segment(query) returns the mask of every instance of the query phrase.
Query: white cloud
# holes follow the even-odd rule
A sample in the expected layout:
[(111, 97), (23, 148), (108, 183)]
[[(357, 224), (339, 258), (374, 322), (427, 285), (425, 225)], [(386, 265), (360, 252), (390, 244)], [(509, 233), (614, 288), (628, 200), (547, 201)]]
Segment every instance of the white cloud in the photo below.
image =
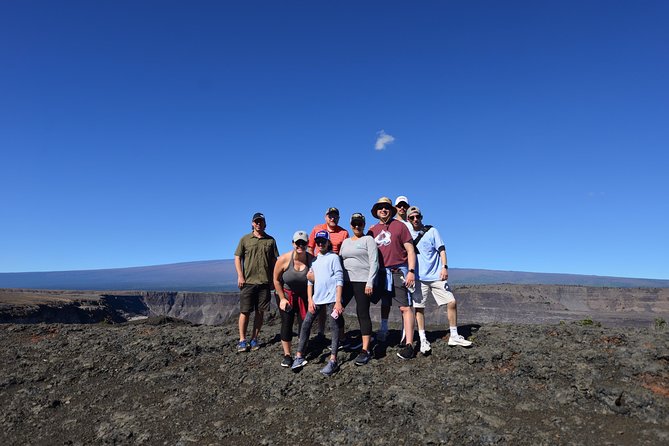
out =
[(375, 149), (378, 150), (384, 150), (386, 147), (386, 145), (393, 143), (395, 139), (393, 136), (388, 134), (387, 134), (383, 129), (378, 132), (377, 133), (377, 138), (375, 144)]

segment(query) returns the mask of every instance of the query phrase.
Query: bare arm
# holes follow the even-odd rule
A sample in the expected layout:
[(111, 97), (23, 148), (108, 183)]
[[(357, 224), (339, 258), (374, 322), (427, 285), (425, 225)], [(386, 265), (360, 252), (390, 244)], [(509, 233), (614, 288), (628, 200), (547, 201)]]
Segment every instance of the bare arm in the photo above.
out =
[[(414, 247), (412, 242), (405, 242), (404, 246), (407, 252), (408, 266), (409, 270), (415, 270), (416, 264), (416, 257)], [(413, 286), (415, 283), (415, 275), (413, 272), (409, 272), (406, 277), (406, 286), (409, 287)]]
[(243, 273), (242, 261), (240, 256), (235, 255), (235, 267), (238, 277), (238, 286), (241, 290), (243, 287), (245, 283), (245, 279)]
[(275, 291), (279, 299), (279, 308), (285, 311), (285, 306), (288, 302), (288, 301), (283, 290), (283, 285), (281, 281), (282, 276), (285, 271), (290, 258), (292, 252), (283, 255), (279, 257), (274, 267), (273, 274), (273, 279)]

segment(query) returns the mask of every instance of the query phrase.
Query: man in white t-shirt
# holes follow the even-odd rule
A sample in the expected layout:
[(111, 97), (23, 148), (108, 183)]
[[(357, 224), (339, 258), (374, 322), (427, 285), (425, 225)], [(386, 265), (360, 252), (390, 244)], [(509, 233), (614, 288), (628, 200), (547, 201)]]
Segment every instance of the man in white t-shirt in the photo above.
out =
[(468, 347), (472, 344), (457, 332), (457, 308), (455, 298), (448, 284), (448, 269), (445, 246), (436, 228), (424, 225), (422, 221), (422, 215), (418, 207), (412, 206), (407, 211), (408, 219), (412, 227), (411, 232), (416, 248), (420, 292), (414, 293), (414, 305), (420, 340), (420, 353), (427, 354), (431, 349), (430, 345), (426, 338), (425, 329), (424, 312), (427, 299), (430, 293), (440, 307), (446, 305), (450, 334), (448, 345)]
[(410, 206), (408, 198), (405, 196), (398, 196), (395, 200), (395, 207), (397, 211), (395, 218), (396, 220), (400, 221), (405, 224), (410, 231), (412, 230), (412, 226), (407, 217), (407, 212)]

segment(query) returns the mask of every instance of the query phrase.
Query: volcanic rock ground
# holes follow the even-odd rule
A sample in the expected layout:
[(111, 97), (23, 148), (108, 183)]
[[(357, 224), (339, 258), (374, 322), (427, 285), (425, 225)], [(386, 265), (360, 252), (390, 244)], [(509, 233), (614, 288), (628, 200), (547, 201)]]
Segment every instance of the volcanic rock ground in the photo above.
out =
[[(553, 445), (558, 444), (669, 445), (669, 332), (661, 326), (644, 328), (604, 327), (574, 322), (537, 325), (486, 323), (467, 323), (460, 331), (474, 342), (473, 348), (448, 347), (444, 328), (429, 331), (433, 354), (402, 362), (396, 355), (399, 331), (393, 331), (389, 345), (378, 345), (373, 362), (359, 368), (354, 365), (355, 352), (340, 352), (341, 371), (329, 379), (318, 372), (327, 356), (324, 344), (311, 343), (306, 367), (299, 373), (280, 367), (281, 353), (276, 315), (270, 315), (263, 331), (265, 343), (256, 352), (236, 353), (237, 329), (234, 319), (223, 326), (205, 326), (163, 317), (118, 324), (0, 324), (0, 445), (175, 444), (287, 445), (304, 444), (452, 444)], [(347, 317), (347, 325), (355, 336), (356, 318)]]

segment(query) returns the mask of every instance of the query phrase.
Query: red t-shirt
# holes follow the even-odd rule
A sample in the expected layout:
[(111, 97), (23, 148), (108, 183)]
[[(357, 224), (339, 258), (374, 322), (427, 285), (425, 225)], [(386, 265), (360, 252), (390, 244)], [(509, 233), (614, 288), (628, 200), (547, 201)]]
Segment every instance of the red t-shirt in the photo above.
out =
[(404, 243), (412, 243), (412, 237), (408, 229), (405, 224), (395, 219), (392, 219), (386, 224), (380, 222), (371, 226), (368, 232), (374, 239), (382, 256), (383, 262), (383, 266), (390, 267), (407, 263), (408, 257)]
[(312, 230), (310, 234), (308, 243), (308, 247), (311, 248), (314, 255), (318, 255), (318, 251), (316, 249), (315, 238), (315, 234), (319, 231), (323, 230), (329, 232), (330, 240), (333, 246), (333, 251), (338, 254), (344, 239), (349, 237), (348, 231), (337, 225), (332, 231), (326, 222), (320, 225), (316, 225)]

